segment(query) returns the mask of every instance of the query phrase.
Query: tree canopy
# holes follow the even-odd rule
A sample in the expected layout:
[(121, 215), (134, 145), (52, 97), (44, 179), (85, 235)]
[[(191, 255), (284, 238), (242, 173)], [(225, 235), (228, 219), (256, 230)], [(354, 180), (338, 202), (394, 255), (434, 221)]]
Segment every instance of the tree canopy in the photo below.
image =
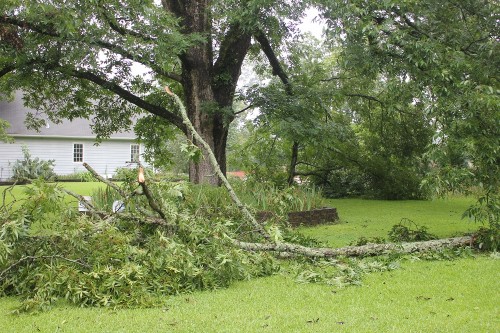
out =
[[(319, 61), (312, 60), (315, 49), (310, 47), (304, 56), (305, 42), (293, 54), (304, 62), (290, 61), (290, 81), (298, 87), (305, 86), (310, 90), (305, 95), (309, 100), (301, 105), (298, 88), (296, 99), (284, 97), (284, 89), (276, 85), (258, 89), (252, 96), (259, 96), (264, 113), (258, 118), (259, 125), (273, 122), (272, 135), (282, 138), (288, 137), (290, 147), (294, 139), (302, 142), (298, 168), (295, 173), (313, 175), (322, 184), (334, 183), (338, 187), (352, 187), (355, 194), (368, 189), (379, 191), (378, 196), (391, 198), (416, 197), (479, 186), (484, 195), (498, 192), (499, 103), (498, 70), (498, 6), (488, 1), (443, 2), (423, 1), (388, 1), (373, 3), (362, 1), (320, 1), (320, 12), (328, 26), (326, 44), (320, 51)], [(317, 107), (331, 118), (316, 118), (312, 130), (306, 135), (286, 135), (295, 129), (304, 134), (308, 127), (307, 120)], [(292, 111), (299, 105), (302, 113)], [(283, 131), (283, 124), (288, 124), (287, 130)], [(280, 117), (278, 110), (285, 110)]]
[[(294, 33), (294, 25), (300, 18), (307, 3), (300, 1), (208, 1), (204, 0), (190, 1), (74, 1), (6, 1), (1, 4), (0, 31), (2, 50), (0, 56), (1, 90), (8, 93), (18, 88), (24, 90), (26, 104), (46, 113), (52, 122), (62, 118), (91, 117), (98, 139), (107, 137), (114, 131), (131, 125), (132, 117), (144, 112), (162, 118), (191, 138), (175, 106), (161, 95), (160, 85), (166, 83), (179, 92), (185, 101), (190, 118), (197, 129), (210, 145), (224, 171), (226, 164), (225, 150), (229, 123), (234, 119), (232, 103), (243, 60), (250, 51), (263, 51), (277, 75), (284, 76), (278, 57), (280, 40)], [(190, 178), (196, 182), (219, 183), (206, 157), (190, 167)]]

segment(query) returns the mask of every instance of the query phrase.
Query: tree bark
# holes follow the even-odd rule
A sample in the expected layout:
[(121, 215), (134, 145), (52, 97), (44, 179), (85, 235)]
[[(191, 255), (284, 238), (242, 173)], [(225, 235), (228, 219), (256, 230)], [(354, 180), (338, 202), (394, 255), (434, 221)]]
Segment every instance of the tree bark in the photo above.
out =
[(232, 240), (233, 244), (244, 250), (251, 251), (269, 251), (281, 253), (300, 255), (316, 258), (331, 258), (341, 256), (347, 256), (351, 257), (362, 256), (369, 256), (380, 255), (391, 252), (404, 253), (409, 253), (429, 251), (444, 248), (453, 248), (466, 246), (470, 246), (473, 242), (473, 238), (469, 236), (460, 237), (418, 242), (395, 244), (397, 243), (377, 244), (369, 244), (361, 246), (349, 246), (341, 248), (312, 248), (290, 243), (249, 243), (236, 240)]
[(296, 167), (298, 160), (298, 153), (299, 143), (296, 141), (294, 141), (292, 147), (291, 159), (289, 171), (288, 178), (287, 182), (289, 186), (293, 185), (294, 181), (294, 177), (296, 174)]
[[(206, 42), (192, 47), (180, 56), (182, 67), (181, 83), (184, 91), (184, 99), (188, 116), (195, 129), (212, 150), (223, 174), (226, 174), (226, 150), (229, 124), (234, 118), (231, 112), (232, 104), (237, 82), (241, 72), (241, 66), (250, 46), (251, 40), (251, 35), (243, 31), (238, 24), (231, 24), (226, 34), (220, 42), (217, 59), (214, 63), (214, 54), (212, 38), (212, 21), (210, 9), (210, 1), (206, 0), (188, 1), (173, 1), (163, 0), (163, 7), (181, 19), (183, 33), (188, 34), (197, 33), (206, 37)], [(209, 155), (202, 149), (203, 158), (198, 162), (191, 162), (189, 169), (190, 180), (195, 183), (205, 183), (220, 186), (221, 182), (209, 160)], [(202, 144), (193, 138), (193, 134), (187, 130), (187, 138), (200, 148)]]

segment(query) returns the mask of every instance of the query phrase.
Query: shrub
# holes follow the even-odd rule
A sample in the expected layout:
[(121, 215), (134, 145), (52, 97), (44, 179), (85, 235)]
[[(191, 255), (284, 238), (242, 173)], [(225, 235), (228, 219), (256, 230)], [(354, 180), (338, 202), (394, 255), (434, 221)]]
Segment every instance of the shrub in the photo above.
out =
[(12, 168), (13, 174), (13, 179), (17, 181), (25, 181), (40, 178), (47, 180), (51, 179), (56, 176), (53, 170), (54, 164), (54, 160), (42, 160), (37, 157), (32, 158), (28, 149), (25, 145), (22, 148), (23, 155), (23, 159), (15, 161)]
[(95, 181), (95, 179), (90, 172), (86, 171), (83, 171), (79, 172), (75, 172), (70, 174), (64, 175), (57, 175), (56, 178), (57, 181), (72, 181), (87, 182), (91, 182)]
[(395, 242), (404, 242), (425, 241), (435, 239), (438, 237), (428, 232), (426, 226), (420, 226), (411, 220), (406, 218), (403, 218), (400, 223), (393, 226), (388, 235), (390, 241)]
[[(136, 167), (129, 166), (131, 167), (121, 167), (116, 169), (114, 174), (113, 179), (117, 181), (129, 182), (134, 181), (137, 179), (138, 171), (138, 167), (140, 166), (134, 166)], [(152, 169), (147, 167), (143, 167), (146, 178), (147, 178), (151, 179), (155, 177), (155, 173)]]
[(498, 251), (500, 248), (500, 228), (493, 226), (489, 228), (485, 227), (478, 228), (480, 229), (475, 233), (474, 238), (475, 238), (475, 242), (480, 250), (489, 251)]

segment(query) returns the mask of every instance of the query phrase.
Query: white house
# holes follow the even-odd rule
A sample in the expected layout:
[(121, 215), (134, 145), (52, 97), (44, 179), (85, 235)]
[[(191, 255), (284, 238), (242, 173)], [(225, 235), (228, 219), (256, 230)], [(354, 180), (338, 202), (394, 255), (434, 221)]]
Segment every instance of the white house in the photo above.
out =
[(106, 177), (113, 176), (117, 168), (130, 166), (141, 160), (143, 147), (135, 141), (135, 136), (133, 132), (127, 132), (115, 133), (111, 138), (96, 145), (95, 136), (91, 131), (90, 121), (83, 119), (66, 120), (59, 124), (54, 124), (47, 121), (46, 126), (39, 131), (28, 130), (24, 123), (27, 112), (37, 113), (23, 106), (21, 93), (17, 93), (13, 102), (0, 101), (0, 118), (4, 119), (12, 125), (7, 129), (7, 133), (14, 139), (14, 143), (6, 143), (0, 142), (0, 181), (10, 180), (12, 176), (12, 165), (16, 160), (23, 159), (22, 147), (27, 146), (32, 157), (38, 157), (44, 160), (55, 160), (54, 172), (58, 175), (65, 175), (87, 170), (82, 166), (84, 162), (88, 163), (100, 174)]

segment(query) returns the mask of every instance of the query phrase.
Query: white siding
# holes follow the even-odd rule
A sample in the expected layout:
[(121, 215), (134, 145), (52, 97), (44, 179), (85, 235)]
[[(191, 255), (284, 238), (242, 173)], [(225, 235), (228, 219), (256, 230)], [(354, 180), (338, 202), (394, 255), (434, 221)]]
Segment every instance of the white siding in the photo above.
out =
[[(82, 143), (84, 146), (84, 161), (94, 168), (99, 174), (112, 176), (118, 167), (126, 167), (131, 158), (130, 145), (134, 142), (131, 140), (111, 140), (103, 142), (98, 146), (94, 145), (94, 140), (91, 139), (65, 138), (37, 138), (17, 137), (13, 144), (0, 143), (0, 180), (9, 180), (12, 176), (12, 164), (17, 160), (23, 158), (22, 149), (23, 144), (27, 146), (32, 157), (38, 157), (44, 160), (55, 159), (54, 170), (57, 175), (64, 175), (86, 170), (80, 162), (77, 163), (73, 162), (73, 143)], [(143, 148), (141, 144), (141, 153), (143, 152)]]

